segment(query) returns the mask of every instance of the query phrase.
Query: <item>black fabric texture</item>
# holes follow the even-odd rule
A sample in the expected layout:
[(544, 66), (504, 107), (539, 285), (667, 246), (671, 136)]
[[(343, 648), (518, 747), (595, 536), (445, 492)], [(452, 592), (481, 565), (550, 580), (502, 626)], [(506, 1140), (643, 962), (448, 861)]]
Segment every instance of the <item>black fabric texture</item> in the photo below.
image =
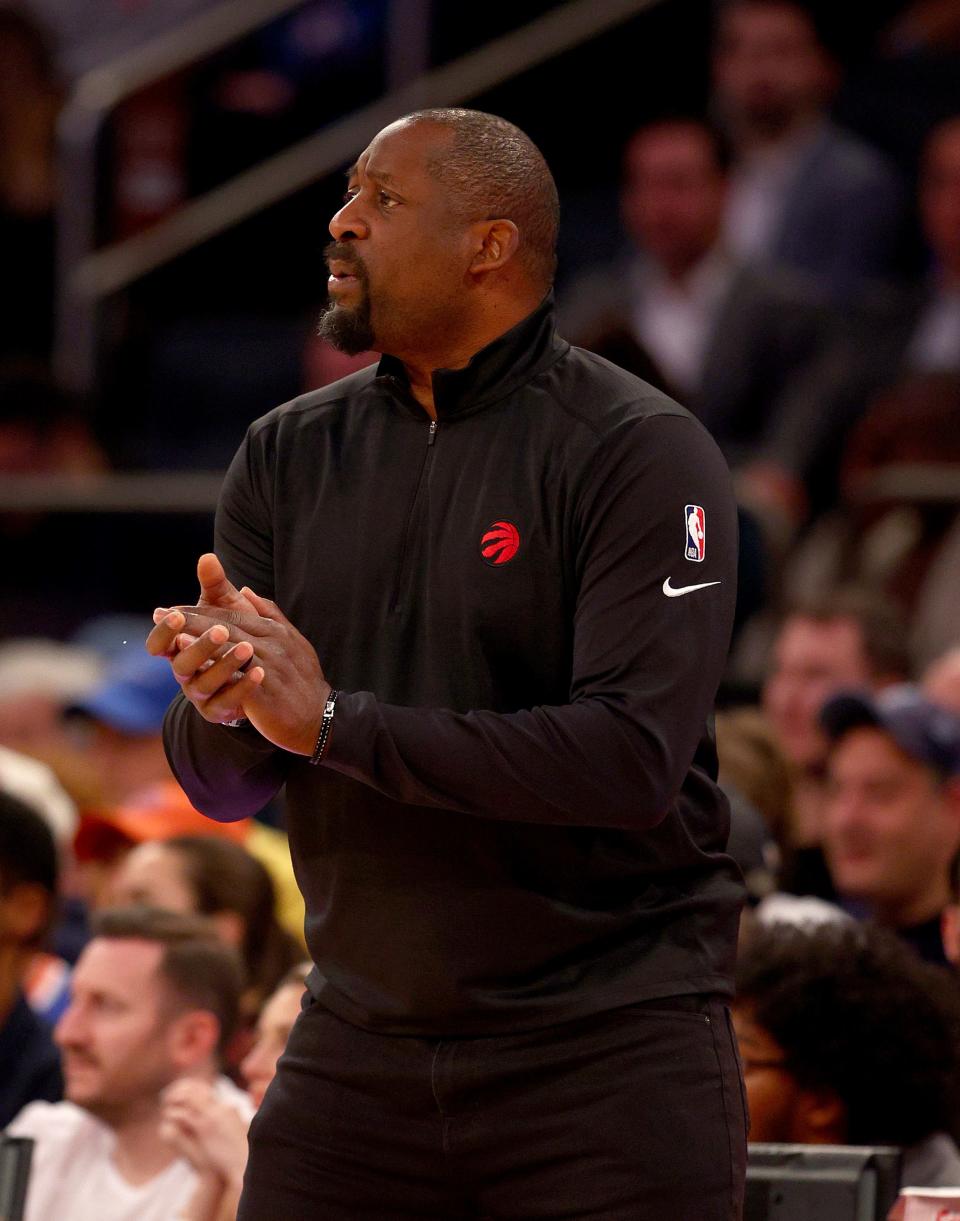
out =
[[(227, 821), (254, 813), (286, 782), (291, 851), (307, 907), (306, 937), (317, 968), (314, 996), (341, 1017), (367, 1029), (400, 1034), (471, 1035), (538, 1027), (658, 996), (729, 992), (743, 880), (724, 851), (730, 815), (717, 783), (711, 711), (729, 643), (736, 593), (737, 515), (726, 465), (712, 439), (688, 412), (645, 383), (558, 337), (550, 300), (459, 370), (435, 373), (436, 430), (409, 392), (401, 365), (390, 359), (275, 410), (252, 425), (228, 473), (217, 516), (216, 548), (232, 581), (273, 599), (315, 647), (330, 682), (341, 691), (322, 766), (275, 748), (252, 729), (212, 726), (180, 697), (169, 711), (164, 734), (173, 770), (199, 810)], [(514, 529), (515, 554), (498, 565), (482, 554), (482, 541), (500, 522)], [(686, 557), (687, 506), (701, 506), (705, 523), (703, 560)], [(670, 589), (705, 586), (671, 598)]]

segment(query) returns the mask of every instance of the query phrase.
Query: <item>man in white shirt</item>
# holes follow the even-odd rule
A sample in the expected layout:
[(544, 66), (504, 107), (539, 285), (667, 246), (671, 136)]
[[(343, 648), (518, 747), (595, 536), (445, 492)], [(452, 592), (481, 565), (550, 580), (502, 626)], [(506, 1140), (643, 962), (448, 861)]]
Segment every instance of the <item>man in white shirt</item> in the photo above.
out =
[(195, 1172), (161, 1136), (163, 1090), (174, 1081), (186, 1077), (208, 1081), (248, 1119), (253, 1110), (247, 1096), (218, 1074), (218, 1057), (235, 1024), (241, 979), (238, 961), (202, 919), (144, 908), (103, 911), (73, 974), (71, 1002), (54, 1033), (62, 1052), (67, 1102), (29, 1104), (7, 1129), (7, 1134), (36, 1141), (26, 1203), (26, 1221), (49, 1221), (57, 1217), (77, 1221), (171, 1221), (184, 1213), (199, 1183)]

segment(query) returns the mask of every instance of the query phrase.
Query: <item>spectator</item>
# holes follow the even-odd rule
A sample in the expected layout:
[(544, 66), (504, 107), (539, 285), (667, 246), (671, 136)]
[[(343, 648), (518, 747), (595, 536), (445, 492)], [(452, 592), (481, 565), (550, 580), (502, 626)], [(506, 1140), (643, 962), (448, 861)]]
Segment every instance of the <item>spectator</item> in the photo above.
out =
[(957, 1078), (957, 998), (948, 976), (916, 960), (906, 947), (882, 930), (844, 921), (803, 928), (774, 925), (755, 928), (739, 959), (733, 1017), (742, 1059), (751, 1119), (753, 1141), (898, 1146), (904, 1149), (902, 1186), (960, 1186), (960, 1155), (948, 1133)]
[(143, 842), (127, 855), (113, 879), (108, 899), (118, 905), (142, 903), (170, 911), (203, 915), (213, 923), (222, 941), (239, 952), (245, 968), (246, 987), (241, 1002), (242, 1023), (252, 1028), (266, 999), (303, 955), (302, 948), (277, 920), (274, 886), (264, 865), (238, 843), (209, 834), (181, 835), (158, 842)]
[[(725, 250), (720, 234), (727, 181), (727, 151), (722, 138), (705, 123), (690, 118), (656, 122), (638, 130), (625, 152), (621, 208), (633, 249), (615, 263), (583, 277), (571, 286), (560, 323), (570, 339), (624, 366), (675, 396), (701, 418), (732, 462), (766, 459), (783, 463), (781, 431), (795, 432), (793, 419), (819, 405), (833, 384), (829, 314), (790, 273), (751, 267)], [(791, 455), (799, 464), (794, 477), (802, 476), (806, 458), (796, 445)], [(794, 516), (802, 509), (789, 501)]]
[(28, 1137), (36, 1142), (27, 1200), (26, 1221), (45, 1221), (58, 1216), (78, 1221), (169, 1221), (187, 1205), (197, 1186), (197, 1174), (161, 1135), (164, 1090), (175, 1080), (188, 1077), (216, 1083), (216, 1092), (248, 1120), (251, 1111), (246, 1096), (217, 1074), (218, 1059), (235, 1025), (240, 965), (204, 921), (145, 908), (103, 912), (74, 973), (72, 1002), (55, 1030), (63, 1054), (67, 1102), (30, 1104), (7, 1129), (9, 1135)]
[(7, 793), (0, 791), (0, 1128), (4, 1128), (23, 1107), (36, 1100), (55, 1101), (61, 1097), (63, 1085), (57, 1051), (44, 1024), (28, 1004), (23, 989), (23, 977), (52, 920), (56, 893), (57, 863), (55, 843), (49, 827), (36, 811)]
[(941, 926), (942, 916), (951, 899), (950, 868), (960, 846), (960, 718), (928, 701), (917, 688), (903, 685), (876, 695), (852, 692), (835, 694), (822, 708), (821, 721), (831, 741), (828, 764), (829, 786), (824, 809), (824, 849), (832, 878), (839, 896), (875, 921), (895, 931), (926, 960), (946, 965)]
[(901, 190), (894, 171), (876, 151), (827, 120), (827, 108), (839, 84), (840, 68), (824, 43), (814, 15), (800, 0), (732, 0), (721, 7), (714, 57), (715, 105), (732, 138), (736, 154), (724, 229), (731, 248), (743, 257), (770, 259), (813, 274), (838, 298), (849, 298), (867, 279), (889, 274), (897, 241), (901, 209)]
[(923, 692), (933, 703), (951, 710), (960, 715), (960, 645), (949, 650), (933, 661), (925, 671), (922, 680)]
[(100, 684), (73, 702), (67, 710), (76, 752), (82, 758), (88, 780), (76, 850), (82, 863), (86, 896), (93, 905), (101, 904), (116, 868), (133, 845), (151, 838), (164, 839), (177, 834), (215, 835), (241, 843), (271, 872), (284, 925), (296, 937), (302, 936), (304, 906), (292, 872), (285, 833), (251, 819), (214, 824), (194, 810), (170, 772), (162, 744), (163, 716), (178, 687), (170, 672), (169, 665), (138, 650), (124, 653), (108, 670)]
[[(164, 1136), (190, 1161), (201, 1177), (197, 1191), (184, 1216), (184, 1221), (235, 1221), (247, 1153), (246, 1129), (215, 1095), (208, 1085), (195, 1080), (181, 1080), (170, 1086), (164, 1094)], [(285, 1048), (290, 1031), (300, 1011), (305, 979), (313, 965), (307, 961), (289, 972), (265, 1006), (258, 1021), (256, 1041), (242, 1063), (242, 1072), (255, 1106), (259, 1108), (267, 1087), (275, 1074), (277, 1060)]]
[(794, 769), (794, 821), (788, 837), (790, 849), (781, 886), (789, 891), (832, 899), (835, 893), (824, 866), (821, 849), (827, 742), (817, 718), (825, 699), (841, 687), (868, 687), (876, 690), (907, 678), (908, 662), (904, 645), (905, 629), (895, 609), (869, 591), (847, 587), (793, 606), (784, 618), (773, 645), (771, 666), (762, 691), (762, 707), (783, 753)]

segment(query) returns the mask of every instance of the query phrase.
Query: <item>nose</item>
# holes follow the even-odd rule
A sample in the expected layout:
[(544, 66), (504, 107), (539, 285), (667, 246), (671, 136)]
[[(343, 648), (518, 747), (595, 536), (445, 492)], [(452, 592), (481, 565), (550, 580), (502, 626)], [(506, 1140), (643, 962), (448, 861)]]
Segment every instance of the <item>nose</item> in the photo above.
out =
[(81, 1041), (83, 1021), (76, 1002), (71, 1002), (61, 1016), (54, 1029), (54, 1040), (58, 1046), (63, 1047), (75, 1046)]
[(346, 202), (332, 218), (329, 224), (329, 231), (334, 240), (339, 242), (353, 240), (361, 240), (369, 236), (369, 227), (364, 217), (359, 195), (355, 195)]

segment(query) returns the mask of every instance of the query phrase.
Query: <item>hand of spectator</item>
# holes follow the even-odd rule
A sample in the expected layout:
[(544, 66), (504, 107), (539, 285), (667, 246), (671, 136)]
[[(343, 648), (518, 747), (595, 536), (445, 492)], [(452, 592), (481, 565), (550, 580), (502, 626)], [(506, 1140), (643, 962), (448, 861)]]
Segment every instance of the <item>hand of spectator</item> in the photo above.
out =
[(184, 1078), (173, 1082), (162, 1094), (163, 1110), (160, 1135), (202, 1175), (215, 1174), (225, 1185), (237, 1187), (241, 1186), (247, 1158), (247, 1123), (234, 1106), (219, 1099), (210, 1083), (194, 1079)]
[(237, 591), (227, 580), (216, 556), (203, 556), (198, 566), (203, 596), (198, 604), (154, 612), (157, 625), (147, 638), (147, 651), (170, 657), (173, 669), (186, 697), (209, 722), (223, 723), (244, 715), (264, 737), (281, 748), (309, 756), (313, 751), (330, 688), (313, 647), (273, 602), (245, 589)]

